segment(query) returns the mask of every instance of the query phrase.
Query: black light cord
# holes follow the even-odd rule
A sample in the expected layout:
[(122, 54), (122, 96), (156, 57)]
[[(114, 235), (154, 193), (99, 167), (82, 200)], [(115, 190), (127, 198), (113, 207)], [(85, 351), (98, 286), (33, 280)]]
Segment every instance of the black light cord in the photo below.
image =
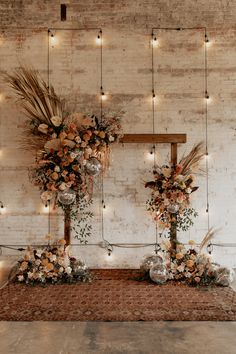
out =
[(204, 48), (204, 52), (205, 72), (205, 146), (206, 152), (205, 150), (206, 158), (206, 162), (205, 160), (206, 166), (206, 204), (207, 222), (207, 226), (209, 232), (210, 226), (209, 203), (209, 163), (208, 158), (209, 154), (208, 147), (208, 101), (209, 97), (208, 88), (208, 65), (207, 48), (208, 38), (206, 28), (205, 29)]

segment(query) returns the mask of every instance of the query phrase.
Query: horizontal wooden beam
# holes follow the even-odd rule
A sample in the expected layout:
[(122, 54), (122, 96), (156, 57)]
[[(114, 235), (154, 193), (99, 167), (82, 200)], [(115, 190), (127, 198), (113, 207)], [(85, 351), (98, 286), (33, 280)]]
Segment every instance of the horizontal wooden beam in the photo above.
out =
[(187, 135), (185, 134), (124, 134), (122, 138), (120, 139), (120, 143), (186, 143), (187, 139)]

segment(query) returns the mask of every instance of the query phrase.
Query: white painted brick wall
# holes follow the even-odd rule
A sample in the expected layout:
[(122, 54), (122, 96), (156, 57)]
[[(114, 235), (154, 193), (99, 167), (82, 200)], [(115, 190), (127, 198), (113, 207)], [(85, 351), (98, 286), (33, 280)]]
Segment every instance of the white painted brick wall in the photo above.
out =
[[(39, 70), (43, 77), (47, 79), (47, 27), (69, 28), (102, 27), (104, 36), (103, 61), (103, 87), (109, 98), (104, 105), (104, 112), (124, 110), (123, 127), (126, 133), (152, 133), (151, 86), (151, 57), (150, 36), (152, 27), (196, 27), (207, 26), (211, 45), (208, 51), (208, 89), (211, 96), (208, 115), (209, 151), (209, 182), (210, 222), (213, 227), (222, 227), (216, 238), (217, 243), (235, 243), (236, 215), (235, 199), (236, 195), (236, 166), (235, 162), (236, 130), (235, 120), (236, 108), (236, 59), (235, 34), (236, 6), (235, 1), (218, 0), (200, 1), (125, 0), (121, 1), (68, 1), (68, 22), (60, 22), (60, 1), (46, 1), (26, 0), (22, 2), (2, 0), (0, 6), (1, 13), (0, 52), (0, 73), (10, 72), (22, 62), (31, 64)], [(188, 142), (178, 150), (180, 154), (190, 149), (194, 143), (205, 139), (204, 90), (204, 34), (202, 30), (173, 31), (156, 31), (161, 45), (154, 50), (155, 88), (158, 99), (155, 109), (155, 133), (187, 133)], [(28, 180), (27, 169), (33, 159), (30, 153), (21, 152), (17, 143), (25, 117), (15, 102), (15, 98), (1, 77), (0, 82), (1, 101), (0, 106), (0, 198), (7, 207), (6, 215), (0, 215), (0, 244), (18, 244), (43, 243), (48, 226), (47, 216), (43, 211), (38, 191)], [(112, 147), (110, 168), (104, 181), (105, 202), (107, 207), (104, 213), (104, 237), (111, 242), (122, 243), (155, 242), (155, 227), (145, 209), (145, 202), (149, 193), (143, 186), (143, 181), (151, 178), (152, 162), (148, 157), (149, 145)], [(99, 114), (100, 64), (100, 51), (95, 42), (97, 31), (60, 31), (56, 32), (57, 43), (50, 50), (50, 81), (61, 95), (65, 97), (70, 108)], [(82, 255), (91, 267), (137, 267), (143, 254), (154, 250), (150, 247), (139, 249), (115, 249), (112, 257), (108, 258), (104, 250), (94, 246), (75, 246), (71, 252)], [(200, 189), (193, 197), (193, 204), (200, 214), (193, 228), (188, 232), (179, 234), (181, 240), (195, 239), (199, 242), (207, 229), (206, 204), (206, 178), (198, 177)], [(94, 232), (89, 241), (93, 244), (101, 241), (101, 195), (99, 191), (100, 181), (96, 181), (93, 210), (95, 214), (93, 222)], [(216, 248), (213, 253), (216, 261), (236, 267), (236, 248)], [(63, 217), (54, 213), (52, 217), (52, 230), (58, 238), (63, 235)], [(164, 162), (168, 157), (168, 147), (157, 146), (157, 159)], [(19, 27), (29, 27), (35, 30), (24, 30)]]

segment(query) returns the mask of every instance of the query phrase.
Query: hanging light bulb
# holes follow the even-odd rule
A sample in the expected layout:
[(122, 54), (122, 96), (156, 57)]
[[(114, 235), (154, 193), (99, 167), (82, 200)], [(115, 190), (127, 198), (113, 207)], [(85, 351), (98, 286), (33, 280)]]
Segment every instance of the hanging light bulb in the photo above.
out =
[(96, 42), (99, 46), (102, 42), (102, 32), (100, 29), (99, 33), (96, 38)]
[(210, 47), (212, 43), (209, 39), (206, 33), (205, 36), (205, 41), (204, 39), (205, 44), (207, 47), (208, 49)]
[(48, 32), (50, 39), (50, 43), (53, 49), (56, 44), (57, 44), (58, 40), (56, 36), (55, 35), (55, 31), (51, 29), (49, 29)]
[(101, 100), (104, 101), (107, 99), (107, 95), (104, 93), (103, 88), (102, 86), (101, 88)]
[(205, 91), (205, 99), (207, 100), (211, 99), (210, 98), (208, 91)]
[(152, 100), (155, 101), (156, 101), (156, 95), (154, 91), (154, 88), (152, 91)]
[(44, 213), (48, 213), (49, 211), (49, 204), (47, 203), (43, 206), (42, 210)]
[(156, 36), (155, 37), (153, 33), (152, 35), (152, 39), (151, 42), (153, 47), (157, 47), (159, 44), (159, 42)]
[(0, 201), (0, 214), (4, 214), (6, 210), (6, 208), (3, 203), (4, 202)]
[(103, 209), (106, 209), (106, 206), (104, 200), (102, 200), (102, 205)]

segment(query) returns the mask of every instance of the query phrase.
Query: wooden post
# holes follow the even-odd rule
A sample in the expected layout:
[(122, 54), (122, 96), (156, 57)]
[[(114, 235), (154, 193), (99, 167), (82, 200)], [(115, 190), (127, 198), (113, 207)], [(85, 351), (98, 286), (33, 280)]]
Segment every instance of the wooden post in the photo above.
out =
[[(171, 246), (172, 250), (176, 250), (177, 235), (177, 231), (176, 228), (172, 223), (170, 231), (170, 238)], [(176, 166), (177, 162), (177, 143), (171, 143), (171, 164), (174, 168)]]
[(72, 207), (68, 206), (65, 208), (64, 217), (64, 238), (66, 242), (66, 245), (70, 245), (71, 241), (71, 208)]

